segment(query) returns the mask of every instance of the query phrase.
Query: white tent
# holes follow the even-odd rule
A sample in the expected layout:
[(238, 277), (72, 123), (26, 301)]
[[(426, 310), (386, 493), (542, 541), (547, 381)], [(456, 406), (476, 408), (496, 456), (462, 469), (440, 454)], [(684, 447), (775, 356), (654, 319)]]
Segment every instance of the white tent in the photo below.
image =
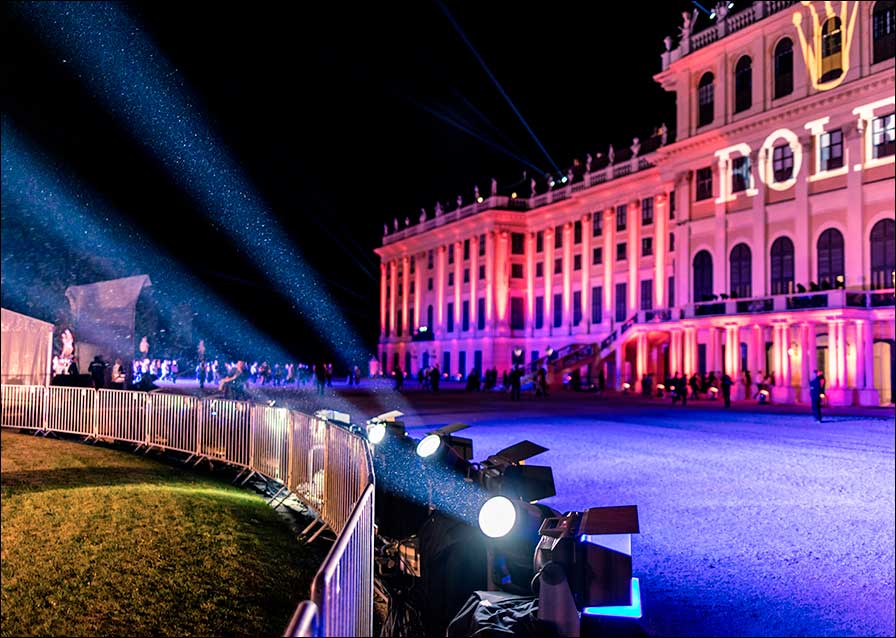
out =
[(2, 308), (2, 320), (2, 340), (0, 340), (0, 360), (2, 360), (2, 383), (25, 385), (47, 385), (50, 380), (53, 339), (53, 324)]

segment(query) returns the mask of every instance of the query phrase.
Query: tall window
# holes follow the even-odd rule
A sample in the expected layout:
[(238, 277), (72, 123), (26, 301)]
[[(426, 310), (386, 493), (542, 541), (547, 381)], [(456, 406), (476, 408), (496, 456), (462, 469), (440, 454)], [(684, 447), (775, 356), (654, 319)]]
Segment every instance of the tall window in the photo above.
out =
[(573, 260), (573, 271), (580, 271), (582, 268), (582, 254), (575, 254)]
[(562, 294), (557, 293), (553, 297), (553, 327), (557, 328), (562, 326)]
[(793, 90), (793, 46), (792, 41), (788, 38), (783, 38), (776, 46), (774, 52), (774, 98), (776, 99), (791, 94)]
[(615, 287), (615, 321), (620, 322), (626, 320), (627, 296), (627, 287), (626, 283), (617, 283)]
[(591, 324), (598, 324), (602, 322), (602, 314), (603, 308), (602, 303), (603, 301), (602, 286), (592, 286), (591, 309)]
[(536, 234), (536, 252), (539, 253), (543, 252), (544, 248), (544, 231), (538, 231)]
[(896, 0), (879, 0), (872, 11), (873, 64), (896, 56)]
[(581, 221), (575, 221), (573, 229), (574, 240), (574, 244), (581, 244), (582, 240), (582, 225)]
[(820, 136), (821, 154), (821, 171), (828, 171), (838, 169), (843, 166), (843, 138), (841, 129), (838, 129), (825, 133)]
[(653, 256), (653, 241), (651, 237), (642, 238), (642, 257)]
[(486, 321), (485, 300), (484, 296), (477, 299), (477, 330), (484, 330)]
[(844, 264), (844, 243), (842, 234), (834, 228), (830, 228), (822, 233), (818, 240), (817, 246), (818, 274), (819, 283), (826, 283), (833, 287), (843, 286), (845, 273)]
[(516, 255), (523, 255), (525, 252), (525, 235), (522, 233), (511, 233), (511, 254)]
[(542, 295), (535, 298), (535, 329), (542, 329), (544, 326), (544, 303), (545, 299)]
[(516, 279), (524, 279), (524, 269), (523, 264), (511, 264), (511, 278)]
[(454, 332), (454, 303), (450, 302), (447, 305), (446, 311), (447, 315), (446, 320), (446, 326), (447, 332)]
[(788, 142), (774, 147), (773, 154), (773, 173), (775, 182), (785, 182), (791, 178), (793, 174), (793, 151)]
[(558, 249), (562, 248), (563, 242), (563, 225), (556, 225), (554, 232), (554, 248)]
[(653, 280), (642, 280), (640, 283), (640, 306), (641, 310), (652, 310), (653, 306)]
[(602, 235), (602, 229), (603, 211), (595, 211), (592, 215), (592, 233), (593, 237), (597, 237)]
[(396, 336), (401, 337), (403, 333), (402, 311), (397, 309), (396, 314)]
[(821, 49), (821, 75), (820, 82), (826, 82), (838, 78), (842, 73), (842, 45), (841, 22), (838, 17), (832, 17), (824, 23), (822, 28)]
[(774, 295), (792, 293), (794, 285), (794, 244), (786, 235), (776, 239), (771, 246), (770, 255), (770, 273), (771, 293)]
[(711, 123), (714, 117), (714, 77), (711, 72), (707, 72), (701, 78), (698, 85), (698, 127)]
[(463, 243), (463, 258), (465, 261), (470, 259), (470, 239), (465, 239)]
[(431, 330), (433, 326), (434, 320), (434, 309), (432, 305), (428, 305), (427, 310), (427, 327)]
[(592, 252), (592, 265), (598, 265), (602, 263), (602, 247), (595, 247)]
[(449, 264), (453, 264), (454, 262), (454, 245), (453, 243), (448, 245), (448, 262)]
[(883, 219), (875, 224), (871, 231), (870, 238), (871, 289), (896, 288), (896, 222), (891, 219)]
[(879, 158), (896, 154), (896, 114), (891, 113), (881, 117), (875, 118), (872, 125), (873, 154), (874, 158)]
[(671, 253), (675, 251), (675, 234), (672, 232), (669, 233), (668, 245), (668, 249)]
[(478, 248), (478, 254), (480, 257), (485, 255), (486, 251), (486, 235), (481, 233), (479, 237)]
[(521, 297), (511, 297), (511, 324), (510, 326), (511, 330), (525, 330), (524, 299)]
[(434, 252), (433, 250), (429, 250), (427, 254), (427, 267), (428, 269), (432, 269), (434, 264)]
[(674, 276), (670, 276), (668, 279), (668, 290), (667, 297), (668, 301), (667, 305), (671, 308), (675, 307), (675, 293)]
[(735, 81), (735, 113), (741, 112), (749, 109), (752, 103), (752, 73), (751, 58), (748, 56), (742, 56), (738, 61), (735, 67), (734, 79)]
[(730, 294), (740, 298), (744, 298), (752, 296), (751, 278), (751, 252), (748, 246), (743, 243), (739, 243), (733, 248), (730, 254)]
[(581, 323), (582, 319), (582, 291), (573, 291), (573, 325), (577, 326)]
[(745, 191), (750, 186), (750, 162), (749, 157), (741, 157), (732, 159), (731, 188), (733, 193)]
[(462, 331), (469, 331), (470, 327), (470, 301), (465, 299), (462, 303)]
[(713, 281), (712, 262), (712, 258), (710, 254), (707, 250), (701, 250), (695, 256), (693, 262), (693, 300), (696, 302), (710, 300), (712, 296)]
[(627, 224), (627, 205), (623, 204), (616, 207), (616, 231), (622, 231), (626, 230)]
[(710, 167), (697, 169), (696, 176), (696, 192), (695, 197), (696, 201), (699, 201), (711, 198), (713, 189), (712, 178), (712, 168)]
[(626, 242), (621, 242), (617, 244), (616, 261), (624, 261), (627, 257), (627, 247)]
[(650, 225), (653, 223), (654, 215), (654, 197), (649, 197), (642, 200), (641, 211), (641, 220), (642, 226)]

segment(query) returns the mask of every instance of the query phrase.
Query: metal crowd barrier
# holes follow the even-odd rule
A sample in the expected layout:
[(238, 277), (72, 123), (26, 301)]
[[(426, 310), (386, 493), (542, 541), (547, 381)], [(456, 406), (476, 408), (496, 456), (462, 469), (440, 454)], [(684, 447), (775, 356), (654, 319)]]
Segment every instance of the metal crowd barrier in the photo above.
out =
[(220, 399), (201, 399), (182, 395), (50, 386), (23, 386), (2, 384), (1, 427), (30, 429), (38, 433), (59, 432), (134, 444), (139, 448), (172, 450), (196, 459), (227, 464), (278, 482), (318, 514), (322, 523), (337, 533), (337, 539), (312, 583), (312, 600), (300, 603), (286, 631), (286, 636), (372, 636), (373, 604), (374, 480), (372, 460), (366, 441), (343, 426), (293, 410)]

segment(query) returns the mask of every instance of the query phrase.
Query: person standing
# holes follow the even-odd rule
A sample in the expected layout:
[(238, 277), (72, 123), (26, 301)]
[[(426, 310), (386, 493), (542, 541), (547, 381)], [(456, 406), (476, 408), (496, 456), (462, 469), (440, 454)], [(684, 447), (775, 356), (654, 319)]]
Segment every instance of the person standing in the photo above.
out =
[(325, 393), (326, 379), (326, 369), (325, 364), (321, 363), (315, 366), (315, 378), (318, 390), (318, 395), (323, 397)]
[(685, 372), (678, 380), (677, 392), (681, 400), (683, 407), (686, 407), (688, 395), (687, 390), (687, 378)]
[(813, 414), (813, 415), (817, 423), (822, 423), (821, 406), (821, 398), (823, 383), (823, 376), (820, 375), (818, 370), (814, 370), (815, 377), (809, 382), (809, 388)]
[(744, 398), (750, 398), (751, 396), (752, 378), (749, 370), (744, 370), (743, 375), (743, 381), (745, 388)]
[(733, 381), (726, 371), (722, 375), (720, 384), (724, 402), (724, 408), (731, 408), (731, 388), (733, 384)]
[(521, 378), (522, 374), (519, 367), (515, 367), (510, 373), (509, 378), (511, 389), (511, 399), (515, 401), (520, 400), (521, 392)]
[(124, 388), (125, 378), (125, 374), (121, 359), (117, 358), (112, 368), (111, 375), (111, 388), (120, 390)]
[(395, 391), (400, 392), (402, 388), (404, 380), (404, 374), (400, 366), (395, 366), (393, 372), (395, 379)]
[(440, 371), (438, 365), (434, 365), (430, 372), (430, 383), (432, 392), (437, 394), (439, 390), (440, 376)]
[(100, 389), (104, 387), (106, 365), (103, 361), (101, 355), (96, 355), (88, 367), (88, 371), (92, 378), (95, 389)]

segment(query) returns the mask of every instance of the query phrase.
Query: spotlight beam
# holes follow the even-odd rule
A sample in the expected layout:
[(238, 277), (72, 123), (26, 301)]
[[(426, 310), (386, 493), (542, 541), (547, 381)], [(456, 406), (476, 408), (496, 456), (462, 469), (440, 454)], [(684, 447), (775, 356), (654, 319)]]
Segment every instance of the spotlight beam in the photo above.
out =
[(561, 172), (561, 170), (527, 122), (516, 106), (492, 72), (470, 40), (444, 4), (440, 0), (436, 0), (436, 2), (465, 44), (470, 50), (492, 82), (536, 143), (544, 155), (557, 172)]

